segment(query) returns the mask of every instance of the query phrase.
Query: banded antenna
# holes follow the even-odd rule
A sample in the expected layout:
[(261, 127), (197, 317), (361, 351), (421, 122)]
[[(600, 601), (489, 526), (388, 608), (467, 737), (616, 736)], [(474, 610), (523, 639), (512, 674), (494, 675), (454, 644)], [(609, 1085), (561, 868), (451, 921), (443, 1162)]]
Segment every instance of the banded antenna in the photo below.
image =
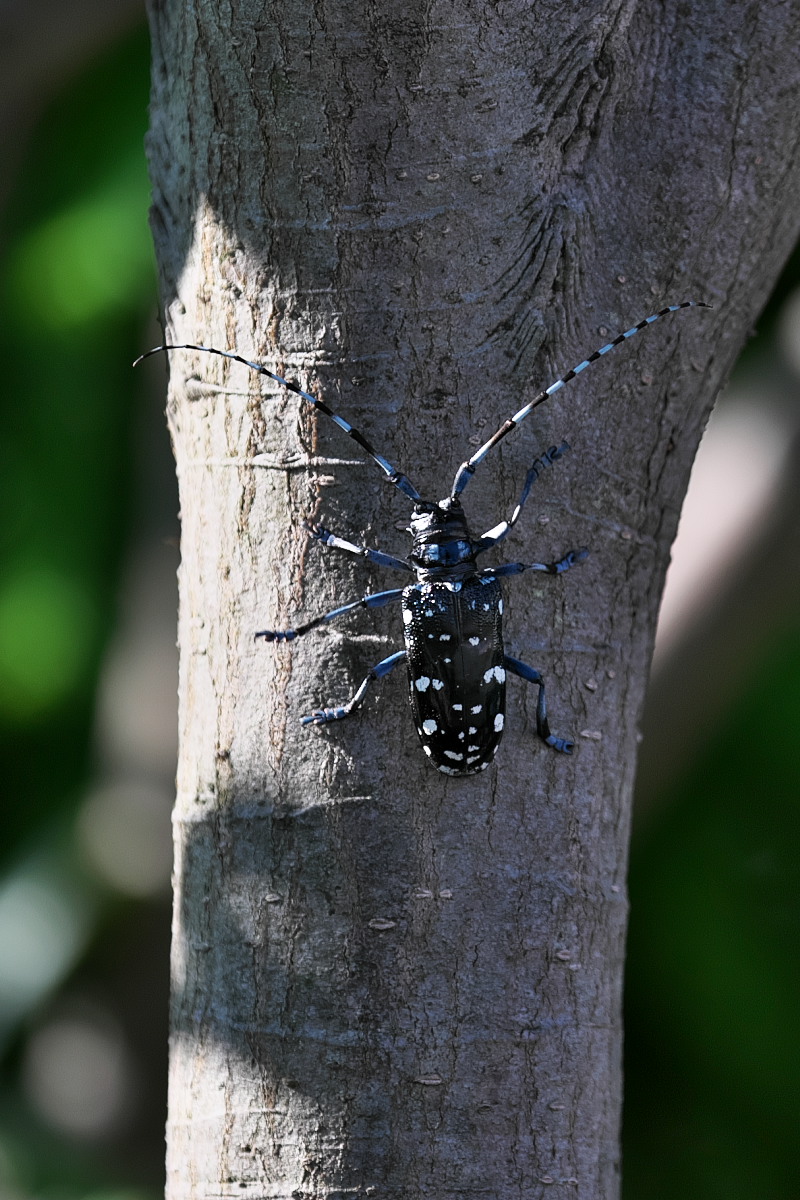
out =
[(475, 453), (469, 460), (461, 464), (456, 474), (451, 492), (451, 501), (456, 501), (466, 487), (476, 468), (490, 450), (522, 422), (533, 410), (592, 364), (638, 332), (667, 314), (686, 308), (694, 307), (713, 308), (705, 302), (688, 300), (675, 305), (668, 306), (644, 319), (597, 350), (548, 387), (537, 394), (532, 400), (504, 423)]
[(155, 347), (141, 355), (133, 363), (134, 367), (147, 358), (158, 353), (179, 350), (193, 350), (215, 355), (243, 364), (251, 369), (272, 379), (309, 402), (314, 408), (323, 413), (354, 440), (377, 464), (387, 477), (388, 481), (412, 501), (424, 504), (421, 496), (405, 475), (378, 453), (358, 430), (319, 399), (303, 390), (296, 384), (275, 373), (258, 363), (249, 360), (235, 353), (198, 345), (186, 344), (174, 344)]

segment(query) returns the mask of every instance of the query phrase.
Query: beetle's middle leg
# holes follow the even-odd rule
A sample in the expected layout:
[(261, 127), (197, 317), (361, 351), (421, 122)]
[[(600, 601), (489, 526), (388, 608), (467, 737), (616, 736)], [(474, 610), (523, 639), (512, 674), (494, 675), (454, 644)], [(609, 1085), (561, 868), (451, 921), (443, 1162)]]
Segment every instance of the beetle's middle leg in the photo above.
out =
[(547, 717), (544, 681), (539, 671), (509, 656), (504, 656), (504, 663), (506, 670), (531, 683), (537, 684), (539, 689), (538, 694), (536, 714), (536, 724), (538, 737), (552, 748), (562, 753), (571, 754), (574, 746), (573, 740), (564, 739), (552, 734)]
[(359, 607), (368, 608), (375, 608), (382, 607), (400, 598), (404, 589), (393, 589), (386, 591), (364, 595), (359, 599), (338, 607), (308, 622), (293, 629), (283, 630), (262, 630), (255, 633), (255, 639), (263, 639), (270, 642), (292, 641), (323, 624), (330, 622), (347, 613)]
[(554, 575), (561, 574), (576, 564), (586, 559), (589, 553), (588, 549), (582, 549), (570, 552), (558, 561), (550, 563), (508, 563), (480, 571), (479, 575), (483, 578), (489, 578), (497, 576), (507, 576), (519, 574), (528, 571), (542, 572)]

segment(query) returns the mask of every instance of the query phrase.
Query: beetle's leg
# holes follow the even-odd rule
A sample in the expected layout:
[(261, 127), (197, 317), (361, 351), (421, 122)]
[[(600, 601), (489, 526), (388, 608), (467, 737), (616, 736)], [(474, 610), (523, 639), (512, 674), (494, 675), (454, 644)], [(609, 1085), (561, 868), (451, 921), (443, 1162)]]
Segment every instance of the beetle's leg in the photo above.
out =
[(504, 656), (504, 663), (506, 670), (520, 677), (528, 682), (537, 684), (539, 689), (537, 702), (536, 717), (537, 734), (541, 740), (556, 750), (570, 755), (574, 746), (574, 741), (561, 738), (552, 734), (549, 725), (547, 714), (544, 682), (540, 672), (509, 656)]
[(565, 440), (560, 446), (554, 446), (535, 459), (527, 473), (520, 498), (512, 514), (510, 520), (501, 522), (496, 526), (484, 533), (480, 539), (473, 545), (473, 552), (477, 555), (496, 545), (505, 538), (510, 530), (517, 521), (527, 500), (533, 485), (544, 467), (548, 466), (562, 457), (571, 448)]
[(406, 651), (402, 650), (393, 654), (380, 662), (370, 670), (354, 695), (346, 704), (340, 707), (317, 710), (300, 720), (303, 725), (312, 724), (319, 725), (343, 719), (349, 716), (361, 706), (370, 683), (384, 677), (397, 665), (406, 659)]
[(582, 561), (588, 557), (589, 552), (586, 548), (575, 551), (571, 551), (557, 562), (549, 563), (538, 563), (526, 564), (521, 562), (504, 564), (493, 568), (489, 568), (478, 573), (481, 578), (488, 578), (520, 574), (529, 571), (536, 571), (555, 575), (563, 573), (577, 563)]
[(314, 539), (319, 541), (324, 545), (333, 547), (365, 558), (378, 565), (413, 573), (413, 567), (406, 561), (380, 551), (363, 547), (340, 538), (320, 525), (304, 522), (305, 527)]
[(262, 638), (267, 641), (272, 642), (291, 641), (307, 633), (322, 624), (330, 622), (347, 613), (359, 607), (370, 608), (382, 607), (398, 599), (402, 596), (403, 589), (393, 589), (386, 591), (364, 595), (359, 599), (332, 610), (294, 629), (284, 630), (263, 630), (255, 633), (255, 639)]

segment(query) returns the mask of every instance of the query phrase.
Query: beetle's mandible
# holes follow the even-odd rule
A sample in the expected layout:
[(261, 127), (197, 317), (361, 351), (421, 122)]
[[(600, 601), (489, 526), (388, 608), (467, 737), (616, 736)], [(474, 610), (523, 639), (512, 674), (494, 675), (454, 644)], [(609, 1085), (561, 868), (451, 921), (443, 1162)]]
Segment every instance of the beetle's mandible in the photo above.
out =
[(513, 514), (475, 540), (471, 537), (460, 498), (482, 458), (540, 404), (601, 357), (664, 315), (689, 307), (712, 307), (701, 301), (687, 301), (661, 309), (605, 344), (537, 395), (510, 418), (458, 469), (449, 496), (439, 502), (426, 501), (404, 475), (374, 449), (362, 434), (319, 399), (260, 364), (232, 352), (188, 344), (158, 346), (142, 355), (135, 364), (155, 353), (184, 349), (205, 352), (236, 361), (290, 389), (332, 420), (375, 461), (389, 481), (414, 504), (409, 531), (414, 542), (407, 560), (354, 544), (317, 525), (307, 525), (311, 536), (325, 545), (364, 557), (377, 565), (414, 575), (416, 580), (405, 587), (365, 595), (291, 630), (260, 630), (254, 637), (275, 642), (290, 641), (357, 608), (375, 608), (396, 602), (401, 604), (405, 647), (375, 665), (350, 700), (341, 706), (320, 709), (301, 719), (304, 724), (323, 724), (347, 718), (361, 706), (370, 683), (387, 675), (401, 661), (407, 664), (412, 712), (424, 752), (441, 772), (459, 777), (485, 770), (497, 752), (505, 724), (505, 682), (510, 673), (538, 686), (536, 725), (538, 738), (557, 751), (570, 754), (574, 742), (552, 734), (548, 723), (544, 683), (539, 671), (506, 654), (502, 634), (503, 603), (500, 579), (530, 571), (559, 575), (588, 555), (585, 549), (570, 552), (554, 563), (508, 563), (479, 570), (476, 558), (500, 543), (517, 521), (538, 475), (570, 448), (565, 441), (533, 460)]

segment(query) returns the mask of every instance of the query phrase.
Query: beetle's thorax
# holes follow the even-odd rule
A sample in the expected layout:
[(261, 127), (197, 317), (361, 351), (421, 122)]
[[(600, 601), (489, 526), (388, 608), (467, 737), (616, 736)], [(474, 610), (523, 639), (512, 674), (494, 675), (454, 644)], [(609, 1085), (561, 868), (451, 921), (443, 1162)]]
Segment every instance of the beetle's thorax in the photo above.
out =
[(409, 529), (413, 537), (413, 545), (410, 559), (419, 580), (439, 578), (451, 580), (461, 580), (475, 571), (475, 554), (461, 503), (448, 498), (437, 504), (418, 505), (414, 511)]

